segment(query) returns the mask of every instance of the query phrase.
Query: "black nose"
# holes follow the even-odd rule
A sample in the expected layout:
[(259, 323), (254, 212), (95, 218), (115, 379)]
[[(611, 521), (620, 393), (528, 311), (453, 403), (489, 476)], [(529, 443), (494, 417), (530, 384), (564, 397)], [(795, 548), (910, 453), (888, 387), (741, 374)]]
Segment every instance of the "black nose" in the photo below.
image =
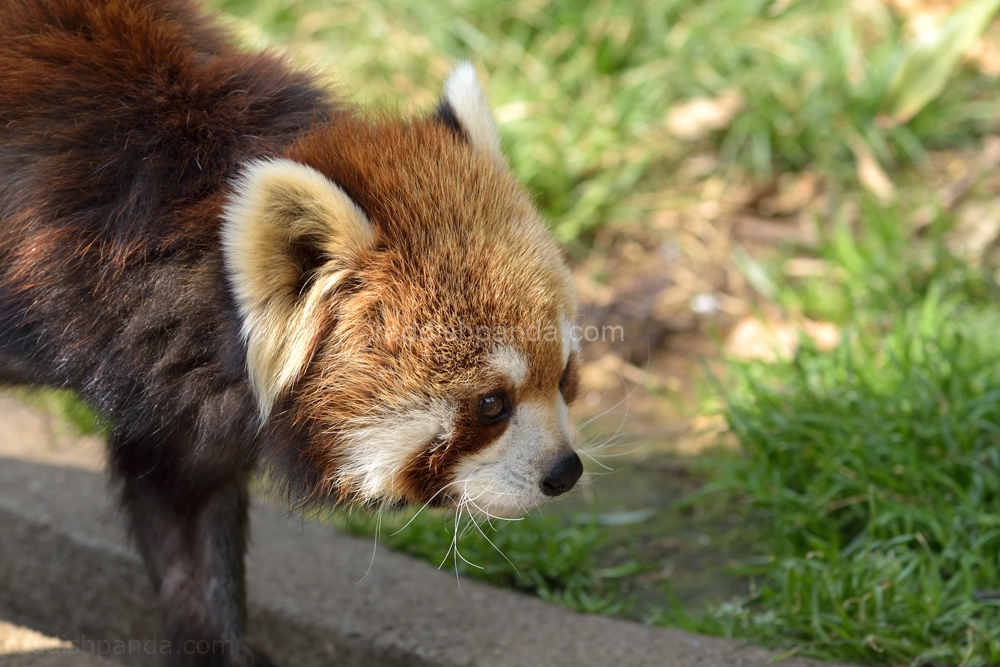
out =
[(583, 473), (582, 461), (576, 453), (572, 453), (567, 457), (557, 462), (551, 469), (541, 484), (541, 490), (544, 495), (552, 497), (558, 496), (570, 490)]

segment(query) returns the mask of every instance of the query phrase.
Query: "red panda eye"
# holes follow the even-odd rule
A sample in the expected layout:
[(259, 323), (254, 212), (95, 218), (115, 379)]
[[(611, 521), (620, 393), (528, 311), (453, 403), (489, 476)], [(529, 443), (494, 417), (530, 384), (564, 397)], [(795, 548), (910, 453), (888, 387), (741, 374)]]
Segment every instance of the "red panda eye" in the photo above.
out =
[(506, 398), (501, 394), (492, 394), (482, 398), (479, 403), (479, 416), (486, 424), (493, 424), (504, 420), (508, 417), (509, 412)]

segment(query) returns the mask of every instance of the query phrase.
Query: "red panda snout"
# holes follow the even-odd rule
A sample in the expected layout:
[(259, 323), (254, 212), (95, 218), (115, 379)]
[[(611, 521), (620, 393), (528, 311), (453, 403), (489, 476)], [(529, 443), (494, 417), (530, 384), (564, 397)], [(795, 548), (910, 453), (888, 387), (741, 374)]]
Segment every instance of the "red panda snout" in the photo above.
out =
[[(506, 375), (515, 386), (515, 395), (525, 397), (512, 406), (506, 430), (493, 443), (481, 450), (460, 459), (449, 482), (449, 498), (460, 509), (487, 516), (509, 517), (518, 515), (572, 488), (582, 473), (582, 465), (572, 446), (572, 435), (568, 417), (568, 406), (562, 380), (571, 362), (573, 344), (568, 335), (568, 326), (562, 325), (559, 346), (540, 346), (531, 357), (510, 346), (498, 346), (490, 355), (488, 365)], [(545, 365), (565, 370), (547, 378), (536, 367)], [(538, 357), (558, 355), (558, 365), (546, 364)], [(536, 361), (534, 370), (529, 359)]]
[(482, 361), (448, 383), (429, 382), (424, 394), (413, 393), (405, 397), (385, 395), (385, 401), (364, 400), (370, 407), (360, 414), (349, 414), (324, 430), (332, 435), (326, 442), (331, 484), (342, 498), (368, 505), (428, 504), (453, 507), (483, 516), (514, 517), (572, 488), (583, 469), (573, 448), (561, 367), (568, 367), (570, 360), (563, 361), (562, 343), (551, 343), (534, 350), (535, 356), (556, 357), (544, 362), (510, 345), (500, 345), (481, 355)]
[(519, 405), (506, 433), (493, 444), (480, 452), (461, 459), (450, 482), (450, 498), (457, 507), (475, 514), (499, 517), (515, 517), (570, 489), (580, 476), (567, 474), (558, 482), (558, 493), (546, 491), (546, 482), (561, 462), (578, 458), (571, 445), (569, 433), (553, 417), (559, 412), (558, 407), (533, 402)]

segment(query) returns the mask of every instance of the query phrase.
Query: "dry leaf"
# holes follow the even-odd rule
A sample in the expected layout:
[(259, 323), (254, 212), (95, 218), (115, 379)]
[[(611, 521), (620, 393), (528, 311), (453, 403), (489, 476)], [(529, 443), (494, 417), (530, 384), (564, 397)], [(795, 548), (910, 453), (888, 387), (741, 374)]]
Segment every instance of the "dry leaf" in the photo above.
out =
[(979, 266), (987, 249), (1000, 237), (1000, 200), (970, 201), (959, 208), (955, 227), (950, 231), (946, 239), (946, 245), (953, 254), (974, 266)]
[(829, 322), (805, 320), (797, 324), (772, 319), (764, 321), (754, 317), (746, 317), (739, 322), (730, 333), (724, 347), (726, 355), (734, 359), (747, 360), (758, 360), (770, 362), (790, 359), (798, 348), (800, 334), (803, 333), (812, 339), (817, 348), (823, 351), (830, 351), (840, 343), (840, 333), (836, 326)]
[(839, 345), (840, 341), (840, 332), (836, 325), (831, 322), (810, 320), (807, 319), (802, 322), (802, 329), (813, 342), (819, 350), (826, 352), (831, 351)]
[(856, 170), (859, 181), (864, 188), (876, 196), (883, 205), (891, 203), (895, 198), (896, 188), (866, 144), (860, 137), (854, 136), (849, 142), (856, 160)]
[(737, 113), (743, 108), (744, 96), (738, 89), (731, 89), (714, 98), (695, 98), (671, 107), (667, 117), (667, 129), (673, 136), (686, 141), (694, 141), (704, 137), (710, 132), (728, 127)]
[(753, 360), (772, 361), (791, 358), (798, 346), (798, 331), (791, 326), (781, 323), (768, 323), (752, 317), (747, 317), (740, 321), (729, 334), (724, 348), (727, 356), (742, 360)]

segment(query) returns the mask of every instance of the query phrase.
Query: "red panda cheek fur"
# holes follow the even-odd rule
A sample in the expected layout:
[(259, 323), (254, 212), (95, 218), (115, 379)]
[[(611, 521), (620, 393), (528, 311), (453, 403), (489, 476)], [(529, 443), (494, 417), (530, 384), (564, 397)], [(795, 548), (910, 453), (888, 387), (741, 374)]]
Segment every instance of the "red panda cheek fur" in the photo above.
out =
[[(572, 280), (559, 250), (508, 168), (472, 66), (462, 64), (447, 81), (442, 106), (429, 117), (402, 118), (356, 109), (272, 52), (246, 53), (190, 0), (21, 0), (0, 5), (0, 383), (50, 385), (73, 389), (107, 420), (110, 465), (134, 541), (146, 563), (170, 641), (223, 640), (212, 663), (230, 667), (273, 664), (245, 642), (244, 562), (249, 478), (261, 466), (297, 503), (457, 503), (457, 473), (474, 465), (476, 484), (489, 488), (491, 465), (522, 486), (508, 512), (542, 501), (538, 487), (547, 466), (569, 450), (564, 400), (558, 388), (569, 358), (567, 326), (577, 312)], [(510, 400), (509, 420), (487, 424), (477, 412), (482, 397), (498, 391)], [(205, 656), (174, 656), (171, 665), (194, 665)], [(524, 337), (531, 331), (559, 331), (557, 337)]]

